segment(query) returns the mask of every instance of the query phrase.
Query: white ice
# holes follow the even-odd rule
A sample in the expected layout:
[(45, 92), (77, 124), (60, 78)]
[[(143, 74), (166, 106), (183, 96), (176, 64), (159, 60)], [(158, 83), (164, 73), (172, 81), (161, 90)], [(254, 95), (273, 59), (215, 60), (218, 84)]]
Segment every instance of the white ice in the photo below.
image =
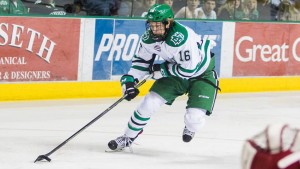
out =
[(163, 106), (152, 118), (132, 147), (134, 152), (106, 153), (107, 144), (110, 140), (122, 135), (131, 114), (142, 98), (142, 96), (130, 102), (124, 101), (111, 110), (105, 115), (62, 147), (49, 156), (53, 161), (32, 163), (40, 155), (48, 153), (97, 116), (115, 102), (119, 98), (103, 99), (86, 99), (64, 100), (7, 102), (0, 102), (0, 169), (7, 169), (240, 169), (240, 154), (244, 140), (263, 130), (267, 124), (282, 122), (299, 127), (300, 115), (300, 92), (292, 92), (257, 93), (239, 94), (219, 94), (213, 114), (207, 118), (207, 122), (205, 126), (190, 143), (183, 143), (181, 136), (184, 125), (183, 118), (185, 112), (186, 96), (177, 99), (172, 106)]

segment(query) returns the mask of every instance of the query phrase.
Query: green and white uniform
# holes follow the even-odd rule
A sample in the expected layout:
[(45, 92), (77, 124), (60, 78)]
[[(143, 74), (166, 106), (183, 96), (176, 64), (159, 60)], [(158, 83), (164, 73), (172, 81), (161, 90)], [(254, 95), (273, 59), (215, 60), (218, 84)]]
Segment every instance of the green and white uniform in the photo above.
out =
[[(133, 61), (132, 69), (130, 71), (131, 74), (140, 79), (143, 76), (148, 73), (148, 67), (153, 57), (153, 55), (157, 55), (161, 57), (166, 61), (169, 62), (168, 67), (171, 75), (179, 77), (185, 79), (189, 79), (193, 77), (196, 77), (204, 73), (208, 67), (210, 63), (211, 58), (210, 54), (210, 50), (214, 45), (213, 41), (207, 40), (202, 42), (200, 36), (196, 34), (193, 30), (175, 21), (174, 24), (170, 30), (167, 37), (165, 41), (160, 42), (156, 42), (150, 38), (150, 30), (148, 30), (143, 34), (141, 43), (139, 49), (138, 53), (134, 56)], [(148, 60), (149, 64), (146, 63)]]
[(218, 78), (216, 72), (214, 71), (215, 63), (214, 57), (212, 56), (211, 49), (215, 46), (215, 42), (208, 40), (201, 40), (200, 36), (196, 34), (193, 30), (175, 21), (174, 22), (164, 41), (157, 42), (152, 40), (150, 30), (148, 30), (144, 33), (138, 50), (132, 61), (132, 65), (128, 73), (139, 80), (149, 74), (149, 67), (152, 66), (154, 59), (157, 56), (161, 57), (166, 61), (169, 74), (169, 76), (161, 78), (155, 81), (149, 92), (137, 108), (129, 120), (128, 125), (125, 131), (125, 135), (134, 138), (138, 135), (149, 121), (152, 114), (163, 104), (167, 104), (171, 105), (176, 98), (184, 94), (188, 95), (186, 110), (184, 121), (186, 126), (190, 131), (195, 132), (199, 130), (205, 123), (205, 114), (209, 116), (212, 112), (217, 94), (218, 89)]
[(150, 30), (148, 30), (143, 34), (139, 49), (132, 62), (132, 67), (128, 73), (139, 80), (149, 73), (149, 67), (153, 62), (155, 56), (159, 56), (168, 62), (167, 66), (171, 76), (156, 80), (151, 90), (155, 92), (165, 99), (169, 105), (171, 104), (177, 96), (188, 93), (189, 99), (187, 107), (195, 107), (204, 109), (208, 111), (208, 116), (212, 111), (218, 85), (217, 76), (214, 70), (215, 63), (214, 59), (211, 55), (211, 49), (215, 46), (215, 42), (210, 40), (201, 40), (200, 36), (196, 34), (193, 30), (175, 21), (174, 24), (169, 31), (165, 41), (155, 42), (151, 37)]

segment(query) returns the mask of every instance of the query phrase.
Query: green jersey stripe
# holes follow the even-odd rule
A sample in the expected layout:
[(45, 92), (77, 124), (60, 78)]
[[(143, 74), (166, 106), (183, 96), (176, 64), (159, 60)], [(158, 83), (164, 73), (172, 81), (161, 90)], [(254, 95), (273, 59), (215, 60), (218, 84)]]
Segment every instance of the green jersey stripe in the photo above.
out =
[(172, 65), (172, 71), (175, 76), (179, 77), (181, 76), (177, 74), (176, 69), (176, 65)]
[(203, 69), (203, 67), (206, 63), (208, 58), (207, 54), (208, 55), (207, 53), (209, 45), (210, 45), (210, 41), (208, 39), (206, 42), (205, 40), (204, 49), (204, 58), (200, 66), (198, 72), (202, 67)]
[(142, 71), (149, 71), (149, 69), (145, 67), (137, 66), (135, 65), (131, 67), (134, 69), (136, 69)]
[(199, 69), (197, 68), (201, 65), (198, 63), (195, 68), (191, 70), (192, 69), (186, 69), (182, 67), (179, 65), (178, 67), (180, 71), (187, 73), (193, 73)]

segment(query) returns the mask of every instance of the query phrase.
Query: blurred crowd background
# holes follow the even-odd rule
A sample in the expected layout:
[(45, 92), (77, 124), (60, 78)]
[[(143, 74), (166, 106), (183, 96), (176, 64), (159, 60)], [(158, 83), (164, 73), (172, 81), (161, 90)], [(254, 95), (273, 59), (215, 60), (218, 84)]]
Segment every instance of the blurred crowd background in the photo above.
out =
[(13, 15), (58, 15), (81, 16), (103, 16), (126, 17), (133, 17), (140, 18), (145, 16), (149, 7), (156, 3), (165, 3), (171, 6), (174, 12), (176, 18), (182, 18), (218, 20), (249, 20), (254, 21), (258, 20), (263, 21), (300, 21), (300, 0), (0, 0), (0, 16)]

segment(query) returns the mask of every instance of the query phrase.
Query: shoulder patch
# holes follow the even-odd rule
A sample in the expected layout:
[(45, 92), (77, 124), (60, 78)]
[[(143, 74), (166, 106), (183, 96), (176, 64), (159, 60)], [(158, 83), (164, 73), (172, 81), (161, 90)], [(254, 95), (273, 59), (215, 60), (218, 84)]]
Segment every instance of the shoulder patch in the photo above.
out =
[(185, 38), (183, 33), (179, 32), (175, 32), (171, 37), (170, 41), (171, 39), (171, 43), (172, 41), (176, 47), (178, 45), (183, 41), (184, 41)]
[(147, 44), (154, 43), (153, 39), (151, 38), (150, 37), (150, 33), (148, 29), (147, 31), (145, 31), (141, 38), (142, 38), (142, 42), (143, 42)]
[(142, 40), (145, 41), (147, 41), (149, 39), (150, 35), (149, 31), (146, 31), (142, 36)]
[(175, 22), (169, 33), (168, 37), (166, 39), (166, 43), (171, 46), (173, 47), (177, 47), (180, 46), (185, 43), (188, 38), (188, 32), (186, 28), (182, 25), (176, 22)]

